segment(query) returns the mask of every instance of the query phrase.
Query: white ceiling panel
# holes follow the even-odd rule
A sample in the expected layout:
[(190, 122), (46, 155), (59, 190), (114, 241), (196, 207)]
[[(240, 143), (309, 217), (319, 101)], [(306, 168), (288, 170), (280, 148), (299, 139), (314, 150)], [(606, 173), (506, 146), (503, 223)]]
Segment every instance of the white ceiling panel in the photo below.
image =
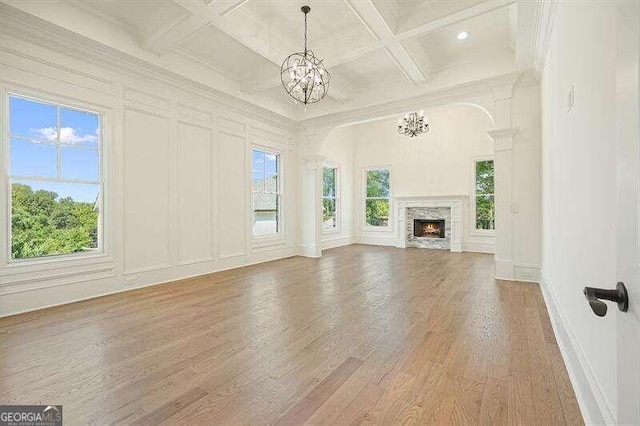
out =
[(328, 39), (344, 34), (348, 34), (363, 28), (361, 23), (344, 1), (310, 0), (300, 1), (280, 1), (250, 0), (241, 8), (250, 11), (260, 17), (263, 22), (272, 27), (278, 29), (281, 33), (295, 41), (299, 41), (301, 48), (303, 44), (304, 14), (300, 11), (303, 5), (311, 6), (311, 11), (308, 15), (308, 40), (311, 47)]
[[(482, 55), (489, 55), (495, 52), (511, 49), (510, 38), (510, 20), (508, 8), (502, 8), (444, 28), (410, 40), (406, 40), (403, 44), (413, 57), (420, 62), (420, 66), (427, 66), (432, 70), (437, 70), (451, 64), (475, 59)], [(457, 35), (463, 31), (469, 32), (468, 38), (464, 40), (458, 40)], [(428, 65), (424, 63), (425, 59), (429, 61)]]
[(141, 36), (145, 36), (163, 27), (188, 16), (188, 11), (172, 0), (75, 0), (71, 2), (77, 6), (102, 16), (126, 28), (131, 33)]
[(342, 79), (346, 80), (347, 84), (357, 90), (364, 90), (370, 87), (375, 87), (400, 81), (409, 81), (385, 49), (381, 49), (370, 53), (357, 59), (331, 69), (332, 75), (332, 79)]
[(420, 25), (436, 20), (455, 13), (476, 5), (483, 2), (485, 0), (371, 0), (392, 29), (397, 34), (414, 28)]
[(255, 69), (270, 70), (276, 75), (279, 73), (279, 67), (244, 45), (213, 26), (208, 26), (198, 32), (184, 43), (181, 47), (189, 53), (214, 66), (222, 69), (228, 74), (236, 79), (240, 79), (252, 73)]

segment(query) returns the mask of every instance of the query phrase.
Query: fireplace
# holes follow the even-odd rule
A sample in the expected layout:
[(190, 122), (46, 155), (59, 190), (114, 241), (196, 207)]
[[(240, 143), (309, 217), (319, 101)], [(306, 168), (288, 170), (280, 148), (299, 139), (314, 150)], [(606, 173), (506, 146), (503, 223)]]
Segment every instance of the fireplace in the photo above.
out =
[(430, 238), (445, 238), (445, 220), (431, 219), (414, 219), (414, 223), (413, 230), (415, 237)]

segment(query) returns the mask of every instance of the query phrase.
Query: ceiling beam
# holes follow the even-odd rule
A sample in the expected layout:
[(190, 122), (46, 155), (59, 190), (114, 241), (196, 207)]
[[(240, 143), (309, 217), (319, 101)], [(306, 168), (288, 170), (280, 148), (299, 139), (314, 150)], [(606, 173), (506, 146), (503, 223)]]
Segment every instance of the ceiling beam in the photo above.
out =
[[(411, 41), (419, 36), (423, 36), (455, 24), (508, 6), (515, 3), (517, 0), (488, 0), (484, 2), (429, 22), (395, 36), (396, 41)], [(324, 58), (324, 63), (330, 71), (339, 65), (353, 61), (379, 49), (385, 48), (385, 41), (379, 40), (375, 42), (346, 53), (342, 55)], [(251, 93), (270, 89), (280, 84), (279, 78), (261, 79), (261, 73), (257, 73), (254, 77), (249, 77), (246, 81), (247, 90)], [(374, 31), (363, 22), (372, 33)], [(374, 32), (374, 37), (378, 37)]]
[(457, 23), (506, 7), (516, 2), (516, 0), (488, 0), (473, 6), (454, 13), (418, 26), (397, 35), (396, 38), (399, 42), (414, 37), (422, 36)]
[[(213, 25), (237, 41), (279, 67), (288, 54), (287, 40), (280, 36), (280, 42), (268, 44), (256, 37), (243, 35), (241, 29), (232, 21), (222, 18), (228, 13), (241, 7), (247, 0), (212, 1), (209, 5), (199, 2), (195, 3), (183, 0), (176, 1), (191, 12), (191, 16), (175, 23), (160, 31), (147, 39), (144, 44), (145, 48), (157, 54), (162, 54), (180, 45), (196, 32), (209, 25)], [(241, 90), (246, 93), (255, 93), (276, 87), (281, 84), (279, 75), (273, 75), (272, 71), (257, 70), (251, 77), (241, 80)], [(339, 102), (343, 102), (354, 96), (354, 90), (335, 78), (331, 83), (329, 96)], [(274, 34), (274, 37), (267, 37), (272, 40), (279, 34)], [(265, 79), (265, 75), (272, 76)]]
[(362, 23), (379, 41), (389, 54), (396, 64), (409, 79), (416, 84), (424, 82), (426, 78), (423, 72), (396, 38), (396, 36), (377, 9), (370, 0), (346, 0), (347, 4)]
[(221, 17), (245, 4), (249, 0), (225, 0), (204, 2), (200, 1), (178, 0), (176, 2), (192, 14), (186, 18), (182, 18), (168, 24), (146, 38), (142, 44), (145, 49), (154, 53), (161, 55), (180, 45), (195, 33), (216, 21)]

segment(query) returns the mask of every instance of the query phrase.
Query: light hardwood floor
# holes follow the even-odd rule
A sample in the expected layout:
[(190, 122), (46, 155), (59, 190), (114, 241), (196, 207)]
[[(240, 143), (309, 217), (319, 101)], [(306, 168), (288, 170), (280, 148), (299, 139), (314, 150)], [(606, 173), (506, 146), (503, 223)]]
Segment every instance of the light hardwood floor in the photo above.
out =
[(494, 281), (492, 255), (354, 245), (327, 251), (322, 259), (292, 258), (0, 319), (0, 404), (62, 404), (66, 424), (107, 423), (134, 424), (320, 424), (389, 423), (517, 425), (582, 424), (581, 416), (537, 284)]

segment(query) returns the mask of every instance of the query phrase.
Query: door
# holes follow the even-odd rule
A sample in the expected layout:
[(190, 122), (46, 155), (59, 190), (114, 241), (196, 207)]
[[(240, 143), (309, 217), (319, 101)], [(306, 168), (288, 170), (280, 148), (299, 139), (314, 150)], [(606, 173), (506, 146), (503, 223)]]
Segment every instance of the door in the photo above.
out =
[(624, 283), (629, 294), (629, 307), (627, 312), (621, 312), (616, 309), (618, 328), (617, 334), (618, 372), (618, 409), (617, 416), (618, 424), (640, 425), (640, 223), (639, 195), (640, 187), (640, 96), (639, 92), (640, 70), (639, 64), (640, 46), (640, 7), (637, 1), (620, 1), (618, 5), (617, 18), (617, 103), (616, 107), (617, 121), (616, 150), (617, 185), (617, 280)]

